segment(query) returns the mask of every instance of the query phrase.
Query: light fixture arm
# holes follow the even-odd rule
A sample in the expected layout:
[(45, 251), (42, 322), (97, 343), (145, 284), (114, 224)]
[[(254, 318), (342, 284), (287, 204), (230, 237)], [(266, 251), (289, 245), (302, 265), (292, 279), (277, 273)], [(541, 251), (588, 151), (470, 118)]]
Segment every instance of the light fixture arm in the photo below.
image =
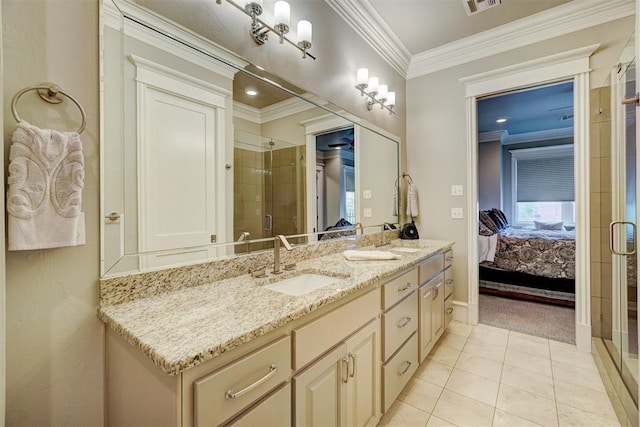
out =
[[(311, 43), (307, 42), (296, 44), (284, 35), (289, 32), (289, 26), (282, 24), (277, 25), (274, 27), (270, 26), (258, 17), (262, 12), (262, 8), (258, 6), (254, 6), (245, 8), (239, 5), (232, 0), (225, 0), (225, 1), (251, 18), (252, 22), (250, 31), (250, 35), (256, 44), (261, 45), (265, 43), (268, 39), (268, 33), (272, 32), (278, 35), (281, 44), (287, 42), (303, 53), (303, 58), (309, 57), (316, 61), (315, 56), (307, 51), (311, 47)], [(216, 0), (216, 4), (222, 4), (222, 0)]]
[(380, 99), (376, 98), (377, 92), (366, 92), (367, 85), (356, 85), (355, 88), (360, 91), (361, 95), (367, 97), (366, 101), (366, 105), (368, 110), (372, 110), (376, 104), (380, 105), (380, 108), (388, 110), (390, 114), (397, 114), (394, 110), (395, 105), (386, 105), (385, 103), (386, 99)]

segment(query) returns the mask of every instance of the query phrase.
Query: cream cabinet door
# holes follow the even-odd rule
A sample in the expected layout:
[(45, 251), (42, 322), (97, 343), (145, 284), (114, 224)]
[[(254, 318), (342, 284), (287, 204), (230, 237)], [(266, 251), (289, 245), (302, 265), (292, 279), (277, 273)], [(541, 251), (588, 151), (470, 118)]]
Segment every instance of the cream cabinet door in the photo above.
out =
[(294, 416), (295, 426), (346, 426), (346, 413), (341, 409), (345, 407), (346, 400), (345, 385), (349, 378), (346, 344), (342, 344), (293, 378), (295, 415)]
[(422, 363), (433, 346), (434, 345), (432, 321), (432, 303), (434, 292), (434, 288), (433, 284), (429, 283), (420, 288), (419, 293), (419, 356), (420, 363)]
[(347, 404), (345, 409), (348, 426), (358, 427), (372, 425), (376, 425), (379, 418), (380, 360), (379, 356), (380, 340), (380, 321), (374, 320), (346, 341), (348, 365), (348, 380), (346, 384)]
[(444, 332), (444, 298), (445, 294), (444, 277), (442, 273), (434, 279), (432, 303), (431, 311), (432, 315), (432, 340), (437, 341)]

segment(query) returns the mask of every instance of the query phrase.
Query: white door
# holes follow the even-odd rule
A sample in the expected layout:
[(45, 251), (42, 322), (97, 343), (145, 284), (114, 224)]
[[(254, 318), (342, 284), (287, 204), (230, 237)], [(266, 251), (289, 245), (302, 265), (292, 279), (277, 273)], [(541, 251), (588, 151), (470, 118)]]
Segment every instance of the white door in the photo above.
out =
[(138, 86), (137, 113), (138, 135), (138, 208), (139, 248), (141, 252), (165, 251), (169, 252), (146, 257), (142, 261), (142, 266), (147, 267), (201, 260), (215, 255), (212, 248), (206, 246), (216, 242), (218, 233), (224, 234), (225, 207), (223, 189), (224, 174), (223, 157), (225, 141), (225, 96), (204, 84), (196, 85), (191, 77), (169, 76), (147, 69), (137, 69)]

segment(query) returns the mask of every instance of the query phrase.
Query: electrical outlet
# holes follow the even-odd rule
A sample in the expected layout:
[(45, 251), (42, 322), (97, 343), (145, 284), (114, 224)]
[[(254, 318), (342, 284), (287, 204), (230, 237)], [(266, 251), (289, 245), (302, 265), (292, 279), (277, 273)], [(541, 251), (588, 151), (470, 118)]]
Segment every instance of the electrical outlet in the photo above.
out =
[(372, 197), (372, 191), (370, 190), (363, 190), (363, 199), (371, 199)]
[(463, 217), (463, 209), (461, 208), (452, 208), (451, 211), (451, 218), (456, 219), (462, 219)]
[(463, 186), (461, 185), (452, 185), (451, 188), (451, 195), (454, 196), (463, 196)]
[(371, 208), (365, 208), (363, 211), (363, 216), (366, 218), (371, 218), (373, 216)]

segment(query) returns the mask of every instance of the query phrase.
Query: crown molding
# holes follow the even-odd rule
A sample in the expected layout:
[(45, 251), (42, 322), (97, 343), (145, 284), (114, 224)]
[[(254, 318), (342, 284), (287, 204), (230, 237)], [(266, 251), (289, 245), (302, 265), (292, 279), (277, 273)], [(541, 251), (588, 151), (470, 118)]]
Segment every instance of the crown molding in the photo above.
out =
[(326, 104), (327, 102), (322, 100), (317, 96), (310, 93), (306, 93), (300, 96), (304, 98), (293, 97), (260, 109), (238, 102), (234, 102), (234, 117), (236, 117), (250, 121), (254, 123), (261, 124), (287, 117), (291, 115), (306, 111)]
[(412, 57), (406, 73), (407, 80), (448, 68), (521, 47), (581, 30), (615, 20), (634, 15), (635, 11), (635, 4), (633, 0), (576, 0), (493, 29), (417, 54)]
[(541, 131), (519, 134), (508, 135), (508, 133), (502, 141), (502, 145), (510, 145), (526, 143), (537, 142), (570, 138), (574, 138), (574, 131), (573, 127), (565, 127), (567, 128), (552, 129)]
[[(116, 0), (116, 6), (120, 13), (124, 16), (125, 34), (163, 50), (171, 54), (208, 69), (214, 64), (219, 68), (222, 67), (227, 69), (227, 75), (232, 76), (240, 69), (250, 64), (231, 51), (175, 23), (168, 20), (160, 15), (127, 0)], [(193, 49), (184, 49), (185, 44), (193, 47)], [(158, 33), (164, 35), (164, 37), (158, 37)]]
[(368, 0), (325, 0), (328, 5), (347, 23), (387, 62), (405, 79), (407, 76), (407, 72), (411, 59), (411, 53), (379, 13), (371, 4)]
[(233, 116), (239, 118), (249, 121), (253, 123), (261, 124), (261, 114), (260, 109), (256, 108), (240, 102), (234, 101), (233, 104)]
[(501, 130), (499, 131), (494, 131), (482, 132), (478, 133), (478, 143), (493, 142), (502, 142), (504, 138), (506, 138), (509, 134), (507, 130)]

